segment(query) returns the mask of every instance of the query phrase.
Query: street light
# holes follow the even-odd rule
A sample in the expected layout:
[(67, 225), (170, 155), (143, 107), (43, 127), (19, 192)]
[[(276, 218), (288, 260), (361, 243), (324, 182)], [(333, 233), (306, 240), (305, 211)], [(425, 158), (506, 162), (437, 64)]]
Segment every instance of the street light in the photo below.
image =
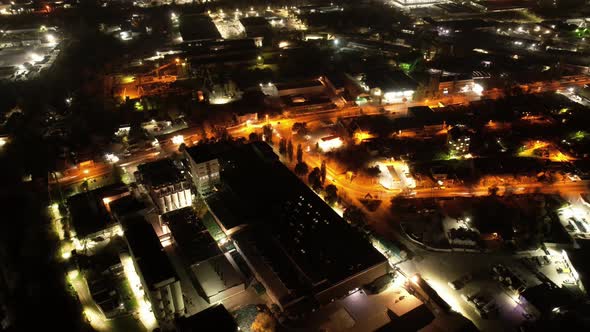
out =
[(55, 45), (57, 41), (55, 36), (51, 34), (50, 35), (49, 33), (45, 35), (46, 40), (47, 40), (50, 45)]
[(108, 162), (113, 163), (113, 164), (118, 162), (119, 160), (119, 158), (115, 155), (111, 153), (107, 153), (105, 156), (105, 158)]
[(30, 53), (29, 55), (30, 59), (34, 62), (39, 62), (43, 60), (43, 57), (36, 53)]
[(172, 136), (172, 140), (173, 144), (178, 145), (184, 143), (184, 136), (182, 135), (177, 135), (173, 137)]

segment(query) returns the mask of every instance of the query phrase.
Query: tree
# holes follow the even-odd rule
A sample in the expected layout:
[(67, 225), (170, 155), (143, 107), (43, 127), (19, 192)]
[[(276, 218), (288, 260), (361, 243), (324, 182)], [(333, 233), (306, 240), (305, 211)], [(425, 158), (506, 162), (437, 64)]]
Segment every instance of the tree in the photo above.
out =
[(202, 218), (204, 217), (208, 210), (208, 208), (204, 200), (200, 198), (195, 198), (197, 199), (193, 200), (193, 206), (195, 213), (197, 217)]
[(322, 189), (321, 174), (320, 168), (316, 167), (309, 173), (308, 177), (308, 181), (313, 190), (317, 190), (315, 191)]
[(84, 180), (81, 184), (81, 190), (86, 192), (87, 191), (89, 190), (89, 184), (88, 180)]
[(273, 145), (272, 139), (273, 131), (273, 130), (271, 125), (267, 125), (263, 126), (263, 135), (264, 139), (269, 145)]
[(287, 144), (287, 154), (289, 158), (289, 161), (293, 162), (293, 145), (291, 140), (289, 140)]
[(250, 328), (252, 332), (274, 332), (276, 329), (276, 322), (274, 318), (268, 313), (262, 310), (256, 317)]
[(307, 129), (307, 124), (303, 122), (297, 122), (293, 124), (292, 128), (292, 132), (298, 134), (296, 135), (304, 136), (308, 134), (309, 132), (308, 127)]
[(361, 226), (365, 224), (366, 220), (366, 216), (364, 212), (359, 208), (353, 205), (349, 207), (345, 210), (343, 214), (343, 218), (350, 223), (355, 226)]
[(297, 147), (297, 159), (298, 163), (302, 163), (303, 161), (303, 154), (302, 145), (299, 143)]
[(366, 168), (366, 174), (370, 177), (374, 178), (378, 177), (381, 171), (380, 170), (378, 166), (372, 166), (374, 167), (370, 167)]
[(308, 165), (304, 162), (300, 162), (298, 163), (297, 163), (294, 169), (295, 174), (299, 176), (303, 176), (307, 174), (309, 170), (308, 167)]
[(226, 127), (216, 126), (214, 131), (216, 137), (223, 141), (227, 141), (231, 140), (231, 136), (228, 131)]
[(499, 190), (498, 186), (494, 185), (488, 188), (488, 192), (490, 196), (497, 196), (499, 191)]
[(260, 139), (258, 134), (254, 132), (253, 132), (249, 134), (249, 142), (253, 142), (261, 140)]
[(121, 166), (115, 165), (113, 165), (113, 167), (112, 176), (115, 183), (125, 183), (125, 173)]
[(325, 187), (325, 199), (328, 204), (332, 205), (337, 202), (338, 197), (337, 188), (335, 185), (331, 184)]
[(322, 186), (325, 182), (327, 173), (327, 168), (326, 161), (324, 160), (322, 160), (320, 171), (320, 178)]
[(287, 144), (286, 140), (287, 139), (281, 138), (279, 142), (279, 153), (285, 155), (287, 151)]

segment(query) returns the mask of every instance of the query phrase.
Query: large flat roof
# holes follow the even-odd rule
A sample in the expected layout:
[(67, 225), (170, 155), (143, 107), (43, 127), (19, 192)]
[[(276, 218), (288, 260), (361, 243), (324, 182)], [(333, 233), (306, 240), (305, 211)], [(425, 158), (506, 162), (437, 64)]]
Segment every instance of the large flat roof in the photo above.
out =
[(417, 83), (411, 78), (401, 71), (395, 70), (373, 70), (365, 72), (365, 81), (369, 87), (378, 87), (385, 92), (392, 91), (415, 90), (417, 87)]
[(176, 327), (179, 332), (192, 332), (203, 331), (203, 329), (215, 326), (214, 330), (220, 332), (236, 332), (238, 327), (233, 317), (222, 304), (217, 304), (189, 317), (181, 317), (176, 320)]
[(194, 275), (206, 296), (210, 298), (217, 295), (225, 290), (243, 283), (242, 279), (228, 260), (224, 255), (221, 255), (207, 260), (196, 265), (191, 266), (191, 269)]
[(201, 144), (190, 147), (185, 150), (190, 156), (196, 164), (197, 163), (206, 162), (211, 160), (216, 159), (226, 151), (232, 148), (228, 144), (222, 143), (216, 144)]
[(100, 231), (112, 225), (113, 221), (105, 206), (103, 199), (112, 196), (116, 196), (128, 191), (127, 187), (124, 184), (118, 183), (90, 191), (84, 192), (68, 198), (68, 207), (70, 212), (72, 223), (78, 237), (83, 238), (89, 235)]
[(309, 80), (295, 81), (280, 83), (275, 84), (276, 88), (280, 91), (282, 90), (297, 89), (315, 87), (321, 87), (324, 85), (317, 79), (311, 79)]
[(228, 212), (235, 216), (251, 230), (243, 235), (237, 234), (232, 237), (249, 245), (262, 262), (266, 262), (287, 288), (296, 291), (311, 289), (318, 291), (328, 288), (368, 268), (383, 262), (385, 258), (372, 247), (370, 243), (354, 230), (319, 197), (285, 166), (274, 158), (264, 158), (257, 152), (256, 145), (249, 144), (236, 147), (222, 158), (223, 169), (221, 175), (222, 182), (226, 188), (221, 196), (230, 195), (238, 200), (220, 200)]
[(167, 213), (162, 216), (163, 221), (167, 224), (170, 229), (175, 242), (177, 246), (189, 264), (196, 264), (206, 260), (212, 257), (218, 256), (222, 254), (216, 242), (209, 233), (190, 207), (181, 209)]
[(135, 214), (140, 212), (146, 208), (146, 204), (136, 198), (132, 195), (128, 195), (120, 198), (110, 203), (109, 204), (111, 212), (114, 217), (119, 220), (127, 216)]
[(139, 272), (143, 277), (145, 281), (150, 288), (159, 283), (170, 280), (177, 279), (176, 274), (152, 226), (142, 217), (128, 218), (124, 223), (125, 237), (129, 245), (130, 250), (138, 266)]
[(183, 39), (186, 40), (205, 40), (220, 39), (221, 35), (218, 30), (214, 23), (208, 15), (204, 14), (185, 14), (180, 17), (180, 25), (179, 29)]
[(144, 182), (149, 185), (156, 187), (169, 184), (174, 184), (183, 181), (184, 179), (179, 169), (170, 158), (165, 158), (149, 163), (138, 165), (138, 171), (140, 172)]

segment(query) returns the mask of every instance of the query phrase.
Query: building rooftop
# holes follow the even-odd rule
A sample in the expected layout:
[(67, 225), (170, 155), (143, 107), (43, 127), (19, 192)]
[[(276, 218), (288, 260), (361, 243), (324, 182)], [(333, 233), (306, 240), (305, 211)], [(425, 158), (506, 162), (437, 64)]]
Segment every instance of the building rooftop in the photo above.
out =
[(379, 329), (375, 332), (385, 332), (414, 331), (418, 331), (430, 324), (435, 318), (431, 311), (426, 305), (422, 304), (406, 313), (401, 316), (396, 315), (393, 311), (388, 311), (388, 315), (392, 321)]
[(228, 260), (225, 255), (214, 257), (195, 265), (191, 266), (191, 269), (200, 286), (207, 298), (211, 298), (228, 289), (243, 283), (241, 276), (231, 264)]
[(184, 40), (203, 40), (220, 39), (221, 36), (215, 25), (209, 16), (204, 14), (187, 14), (181, 16), (179, 20), (180, 22), (180, 32)]
[(251, 29), (266, 29), (270, 30), (272, 28), (269, 22), (266, 17), (259, 16), (257, 17), (254, 16), (250, 17), (244, 17), (239, 20), (242, 25), (243, 25), (247, 32)]
[[(236, 216), (240, 223), (246, 225), (250, 230), (236, 233), (233, 238), (249, 247), (247, 256), (258, 257), (260, 262), (269, 266), (269, 273), (274, 274), (289, 291), (300, 291), (312, 289), (320, 291), (385, 260), (374, 248), (357, 233), (320, 198), (286, 167), (280, 162), (262, 158), (256, 152), (256, 145), (249, 144), (236, 147), (232, 152), (223, 157), (224, 166), (221, 176), (224, 185), (219, 200), (224, 212)], [(236, 199), (226, 201), (222, 197), (235, 197)], [(330, 238), (338, 241), (325, 241)], [(223, 217), (218, 217), (223, 224)]]
[(166, 158), (148, 163), (139, 165), (138, 168), (142, 181), (147, 185), (154, 187), (158, 187), (166, 185), (173, 184), (184, 181), (184, 178), (172, 159)]
[(277, 90), (281, 91), (282, 90), (297, 89), (313, 87), (320, 87), (324, 85), (317, 79), (311, 79), (313, 80), (308, 80), (291, 82), (279, 83), (275, 84)]
[(157, 284), (165, 281), (177, 279), (176, 274), (152, 226), (142, 217), (138, 217), (128, 218), (124, 223), (125, 236), (129, 245), (130, 250), (138, 266), (139, 272), (149, 287), (153, 287)]
[(223, 143), (218, 144), (201, 144), (190, 147), (186, 149), (187, 152), (191, 157), (195, 163), (206, 162), (218, 158), (219, 155), (230, 148), (229, 146)]
[(520, 296), (539, 310), (543, 314), (551, 312), (554, 308), (564, 306), (572, 303), (573, 299), (571, 295), (564, 289), (548, 283), (543, 283), (536, 286), (525, 289)]
[(411, 106), (413, 107), (408, 107), (408, 113), (413, 116), (415, 117), (424, 118), (431, 116), (435, 113), (433, 111), (430, 107), (426, 106)]
[(233, 317), (222, 304), (217, 304), (189, 317), (181, 317), (176, 320), (176, 327), (178, 332), (192, 332), (203, 331), (203, 327), (215, 327), (215, 331), (222, 332), (236, 332), (238, 327)]
[(181, 209), (167, 213), (161, 217), (170, 229), (175, 242), (178, 248), (190, 265), (197, 264), (208, 259), (222, 254), (216, 242), (209, 233), (190, 207)]
[(139, 200), (132, 195), (129, 195), (118, 199), (110, 203), (109, 204), (111, 212), (114, 218), (120, 221), (124, 217), (138, 213), (147, 208), (146, 207), (145, 203)]
[(127, 187), (120, 183), (107, 186), (90, 191), (81, 193), (71, 197), (68, 200), (68, 207), (70, 212), (72, 223), (78, 237), (83, 238), (89, 235), (100, 231), (110, 226), (114, 222), (106, 207), (104, 200), (110, 197), (117, 196), (128, 192)]
[(460, 125), (456, 125), (451, 128), (448, 132), (449, 135), (451, 139), (455, 140), (465, 136), (470, 136), (474, 133), (468, 128), (464, 126)]
[(378, 69), (367, 71), (364, 76), (364, 82), (371, 88), (378, 87), (384, 92), (395, 91), (416, 90), (417, 84), (414, 80), (401, 71), (397, 70)]

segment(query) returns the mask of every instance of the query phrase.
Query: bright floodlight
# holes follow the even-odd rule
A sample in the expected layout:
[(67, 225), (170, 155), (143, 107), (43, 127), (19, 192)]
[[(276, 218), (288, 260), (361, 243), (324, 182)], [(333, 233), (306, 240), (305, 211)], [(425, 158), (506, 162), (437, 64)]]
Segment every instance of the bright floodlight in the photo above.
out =
[(34, 62), (39, 62), (43, 60), (43, 57), (36, 53), (30, 53), (29, 55), (30, 59)]
[(322, 139), (318, 140), (318, 144), (320, 148), (321, 149), (326, 152), (342, 147), (344, 142), (343, 141), (340, 137), (336, 136), (327, 136), (329, 137), (320, 138)]
[(55, 45), (57, 41), (55, 36), (51, 34), (46, 34), (45, 37), (49, 44), (51, 44)]
[(79, 270), (75, 269), (76, 270), (72, 270), (68, 272), (67, 277), (70, 281), (78, 277), (79, 273)]
[(410, 279), (412, 283), (417, 284), (418, 284), (418, 283), (420, 279), (421, 278), (417, 275), (413, 275)]
[(483, 91), (484, 91), (484, 89), (481, 85), (476, 83), (476, 84), (473, 85), (472, 91), (478, 95), (482, 95)]
[(177, 135), (173, 137), (172, 136), (172, 140), (173, 144), (178, 145), (184, 143), (184, 139), (183, 135)]
[(119, 159), (116, 155), (109, 153), (108, 152), (105, 156), (105, 158), (108, 162), (112, 163), (116, 163), (120, 160)]

